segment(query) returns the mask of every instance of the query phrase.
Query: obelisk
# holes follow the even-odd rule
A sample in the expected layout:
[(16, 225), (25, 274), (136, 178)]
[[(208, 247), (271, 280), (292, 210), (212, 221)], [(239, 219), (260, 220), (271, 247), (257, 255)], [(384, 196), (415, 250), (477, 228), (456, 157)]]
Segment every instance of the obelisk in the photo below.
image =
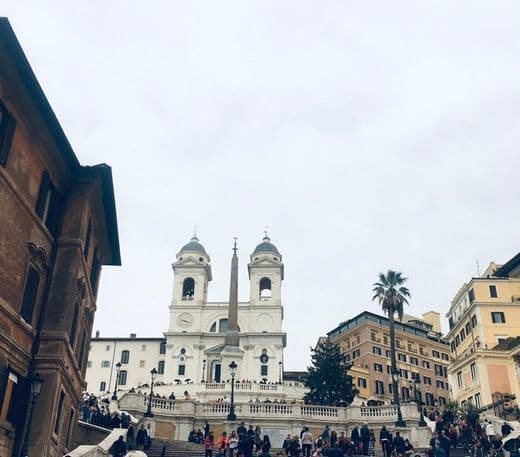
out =
[(231, 264), (230, 289), (228, 312), (228, 329), (225, 336), (225, 351), (232, 352), (236, 352), (239, 348), (239, 338), (238, 315), (238, 262), (236, 238), (235, 239)]

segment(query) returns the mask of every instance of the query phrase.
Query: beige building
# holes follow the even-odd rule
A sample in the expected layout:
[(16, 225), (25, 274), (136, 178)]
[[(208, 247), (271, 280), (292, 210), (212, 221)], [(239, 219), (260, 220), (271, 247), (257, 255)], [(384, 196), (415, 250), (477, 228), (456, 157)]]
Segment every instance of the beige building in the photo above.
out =
[[(440, 330), (439, 313), (431, 312), (425, 314), (422, 319), (411, 316), (405, 316), (402, 322), (396, 321), (396, 349), (397, 367), (400, 373), (399, 384), (401, 400), (408, 401), (414, 398), (414, 378), (420, 379), (419, 396), (426, 405), (445, 404), (448, 398), (447, 370), (449, 359), (449, 345), (436, 330)], [(327, 334), (333, 342), (338, 343), (353, 365), (353, 375), (356, 379), (356, 386), (361, 390), (360, 397), (378, 401), (391, 401), (392, 395), (389, 326), (387, 317), (368, 312), (364, 312), (342, 323)]]
[(473, 278), (461, 287), (452, 301), (451, 306), (446, 316), (449, 320), (450, 330), (447, 336), (451, 345), (452, 362), (449, 371), (449, 376), (453, 398), (463, 405), (470, 404), (480, 407), (493, 403), (493, 394), (515, 394), (518, 398), (520, 391), (518, 374), (519, 368), (516, 360), (520, 349), (516, 343), (516, 338), (520, 333), (520, 254), (502, 266), (491, 263), (481, 277)]

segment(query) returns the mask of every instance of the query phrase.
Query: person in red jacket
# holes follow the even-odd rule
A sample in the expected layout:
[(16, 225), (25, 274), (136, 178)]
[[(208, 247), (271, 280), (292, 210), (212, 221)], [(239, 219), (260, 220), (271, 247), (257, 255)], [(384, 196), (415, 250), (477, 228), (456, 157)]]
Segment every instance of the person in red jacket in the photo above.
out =
[(214, 438), (213, 432), (210, 431), (208, 436), (206, 437), (204, 441), (205, 453), (205, 457), (212, 457), (213, 449), (215, 443)]

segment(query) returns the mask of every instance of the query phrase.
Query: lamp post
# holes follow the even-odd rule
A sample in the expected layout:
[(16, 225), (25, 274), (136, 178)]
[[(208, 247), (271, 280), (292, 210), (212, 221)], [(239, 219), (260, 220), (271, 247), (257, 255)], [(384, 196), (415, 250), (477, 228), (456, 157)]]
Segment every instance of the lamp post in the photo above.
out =
[(116, 370), (115, 385), (113, 394), (111, 398), (111, 400), (117, 400), (117, 391), (119, 376), (120, 370), (122, 365), (119, 361), (116, 365)]
[(283, 364), (282, 361), (279, 361), (279, 383), (282, 384), (283, 378), (283, 367), (282, 369)]
[(422, 401), (420, 395), (420, 389), (419, 387), (421, 382), (420, 377), (421, 376), (417, 373), (418, 374), (412, 375), (413, 377), (414, 398), (416, 402), (418, 411), (419, 413), (419, 419), (418, 426), (421, 427), (427, 426), (426, 422), (424, 421), (424, 417), (422, 409)]
[(148, 404), (147, 410), (144, 415), (144, 417), (153, 417), (153, 414), (151, 410), (153, 393), (153, 389), (154, 383), (157, 373), (157, 371), (155, 367), (151, 370), (151, 386)]
[(232, 361), (229, 366), (231, 377), (231, 401), (229, 413), (227, 417), (228, 422), (229, 421), (236, 421), (237, 417), (235, 413), (234, 396), (234, 381), (237, 370), (237, 364), (233, 361)]
[(203, 367), (201, 383), (205, 383), (206, 382), (205, 379), (205, 374), (206, 364), (207, 362), (205, 358), (203, 361)]
[(31, 429), (33, 412), (37, 396), (40, 394), (43, 381), (38, 372), (29, 378), (30, 383), (31, 405), (27, 424), (27, 428), (24, 437), (24, 439), (20, 454), (20, 457), (24, 457), (28, 455), (28, 443)]
[(402, 414), (400, 401), (399, 396), (399, 392), (398, 375), (399, 373), (397, 369), (396, 370), (392, 370), (392, 374), (391, 375), (393, 388), (397, 390), (395, 394), (395, 398), (397, 399), (397, 420), (395, 423), (396, 427), (406, 427), (406, 423), (403, 419)]

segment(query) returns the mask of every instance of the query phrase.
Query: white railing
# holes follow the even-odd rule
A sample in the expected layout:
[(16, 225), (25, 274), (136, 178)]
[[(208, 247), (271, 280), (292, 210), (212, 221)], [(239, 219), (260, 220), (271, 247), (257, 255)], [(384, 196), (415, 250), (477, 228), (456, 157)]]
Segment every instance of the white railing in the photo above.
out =
[[(376, 407), (360, 406), (338, 407), (311, 405), (275, 403), (252, 403), (236, 402), (234, 410), (243, 418), (268, 418), (274, 420), (290, 417), (294, 419), (323, 421), (325, 423), (329, 421), (343, 421), (353, 423), (366, 422), (393, 422), (397, 417), (397, 408), (391, 405)], [(185, 400), (177, 401), (158, 398), (152, 398), (152, 412), (158, 415), (191, 417), (195, 420), (218, 416), (224, 417), (229, 413), (230, 403), (208, 402), (201, 403), (191, 400)], [(137, 394), (126, 394), (121, 397), (119, 404), (120, 409), (144, 413), (148, 406), (148, 398)], [(402, 414), (404, 419), (414, 421), (419, 420), (419, 414), (416, 405), (402, 405)]]

